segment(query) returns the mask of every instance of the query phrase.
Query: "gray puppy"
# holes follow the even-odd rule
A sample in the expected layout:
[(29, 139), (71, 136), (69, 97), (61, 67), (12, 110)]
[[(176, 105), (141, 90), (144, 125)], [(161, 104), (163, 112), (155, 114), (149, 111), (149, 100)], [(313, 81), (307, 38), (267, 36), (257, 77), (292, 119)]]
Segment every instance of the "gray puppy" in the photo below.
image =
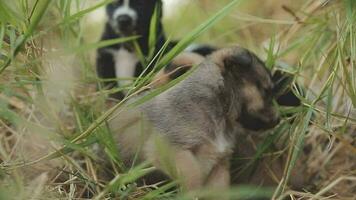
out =
[(172, 178), (179, 180), (184, 189), (193, 190), (203, 187), (226, 188), (230, 185), (229, 162), (235, 143), (238, 139), (239, 134), (243, 133), (245, 129), (254, 130), (263, 130), (271, 128), (278, 124), (279, 118), (273, 103), (273, 97), (272, 93), (273, 85), (270, 74), (261, 61), (253, 54), (247, 50), (240, 47), (232, 47), (216, 51), (203, 61), (188, 77), (171, 88), (141, 105), (134, 108), (120, 109), (108, 123), (117, 142), (123, 158), (127, 165), (147, 161)]

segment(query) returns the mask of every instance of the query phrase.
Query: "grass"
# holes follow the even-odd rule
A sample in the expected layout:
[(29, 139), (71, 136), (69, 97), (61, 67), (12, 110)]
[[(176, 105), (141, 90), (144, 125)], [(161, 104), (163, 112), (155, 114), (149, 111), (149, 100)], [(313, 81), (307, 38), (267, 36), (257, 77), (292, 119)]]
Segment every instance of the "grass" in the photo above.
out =
[[(110, 107), (105, 103), (106, 95), (112, 91), (96, 91), (95, 86), (100, 81), (96, 77), (94, 67), (94, 53), (96, 48), (125, 41), (117, 40), (98, 42), (94, 35), (100, 34), (101, 21), (91, 21), (90, 15), (110, 1), (90, 1), (68, 0), (51, 1), (27, 0), (10, 1), (0, 0), (0, 195), (0, 199), (78, 199), (82, 198), (159, 199), (189, 199), (198, 194), (172, 194), (175, 183), (170, 181), (159, 187), (155, 185), (139, 187), (132, 182), (151, 170), (151, 166), (141, 165), (127, 170), (122, 163), (117, 148), (105, 122), (112, 112), (120, 107), (122, 103)], [(286, 197), (304, 199), (354, 199), (356, 183), (356, 79), (356, 4), (353, 0), (331, 1), (286, 1), (278, 0), (262, 4), (258, 1), (247, 1), (240, 5), (240, 1), (216, 1), (206, 0), (193, 2), (181, 10), (177, 16), (165, 19), (165, 28), (169, 38), (182, 38), (176, 48), (164, 55), (150, 55), (159, 61), (154, 67), (157, 71), (194, 40), (219, 46), (238, 44), (253, 50), (273, 69), (278, 68), (294, 75), (293, 82), (303, 86), (303, 91), (296, 90), (296, 85), (290, 86), (303, 103), (300, 108), (288, 109), (281, 108), (281, 112), (291, 112), (295, 118), (285, 118), (282, 125), (269, 133), (258, 136), (248, 136), (244, 144), (239, 144), (241, 148), (247, 145), (254, 153), (248, 155), (238, 154), (233, 158), (239, 165), (235, 169), (237, 182), (245, 185), (238, 185), (224, 194), (236, 199), (249, 196), (279, 199)], [(103, 167), (94, 151), (96, 144), (100, 144), (114, 167), (114, 180), (104, 180), (100, 173)], [(273, 183), (262, 186), (258, 183), (245, 181), (244, 176), (248, 173), (257, 174), (260, 170)], [(131, 89), (132, 95), (141, 90), (154, 74), (137, 80)], [(165, 88), (161, 88), (135, 103), (141, 103), (174, 85), (178, 80)], [(214, 196), (222, 191), (200, 191), (199, 196)], [(300, 176), (305, 179), (300, 184), (295, 178)], [(280, 166), (277, 171), (274, 166), (277, 162)], [(153, 44), (155, 38), (149, 38)]]

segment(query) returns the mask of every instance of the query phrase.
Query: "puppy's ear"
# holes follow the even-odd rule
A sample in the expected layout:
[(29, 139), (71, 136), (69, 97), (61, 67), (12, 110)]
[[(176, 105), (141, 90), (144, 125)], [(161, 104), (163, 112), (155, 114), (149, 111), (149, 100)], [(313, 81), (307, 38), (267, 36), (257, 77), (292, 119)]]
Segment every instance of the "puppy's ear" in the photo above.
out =
[(288, 74), (281, 71), (276, 71), (273, 75), (272, 79), (274, 83), (274, 88), (273, 90), (278, 104), (284, 106), (297, 106), (301, 105), (301, 102), (299, 98), (291, 91), (290, 86), (292, 84), (293, 80), (293, 76)]
[(248, 51), (244, 49), (240, 50), (232, 51), (231, 54), (226, 56), (224, 60), (224, 65), (225, 69), (230, 69), (241, 73), (248, 72), (253, 64), (253, 60), (254, 58), (252, 54)]
[(287, 90), (289, 86), (292, 82), (293, 78), (292, 76), (285, 73), (279, 70), (275, 72), (272, 77), (272, 80), (274, 84), (274, 93), (276, 96), (277, 97), (281, 95)]
[(245, 72), (250, 70), (253, 63), (254, 58), (252, 54), (247, 50), (243, 48), (239, 47), (234, 47), (230, 48), (227, 48), (216, 51), (210, 56), (215, 63), (220, 67), (223, 72), (227, 70), (227, 71), (240, 72)]

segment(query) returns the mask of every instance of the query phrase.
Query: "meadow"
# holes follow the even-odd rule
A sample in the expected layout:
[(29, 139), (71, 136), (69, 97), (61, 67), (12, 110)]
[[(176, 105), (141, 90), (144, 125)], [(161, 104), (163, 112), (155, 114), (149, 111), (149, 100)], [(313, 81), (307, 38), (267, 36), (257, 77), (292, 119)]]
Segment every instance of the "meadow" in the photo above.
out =
[[(293, 77), (289, 86), (302, 103), (300, 107), (281, 107), (280, 111), (284, 117), (280, 125), (272, 131), (260, 135), (256, 141), (253, 137), (245, 137), (245, 144), (255, 152), (251, 157), (245, 158), (237, 153), (235, 159), (238, 166), (234, 171), (237, 184), (228, 191), (198, 191), (194, 193), (175, 193), (176, 183), (169, 181), (160, 185), (149, 185), (139, 186), (134, 182), (153, 168), (147, 164), (123, 170), (117, 148), (105, 122), (123, 103), (143, 88), (154, 74), (136, 80), (130, 88), (133, 93), (121, 102), (107, 102), (107, 95), (119, 89), (97, 91), (98, 83), (104, 81), (97, 78), (95, 70), (95, 52), (97, 48), (122, 42), (122, 40), (98, 41), (104, 24), (103, 9), (110, 0), (0, 0), (0, 199), (143, 199), (190, 199), (194, 196), (210, 196), (217, 199), (224, 195), (236, 199), (266, 198), (271, 199), (321, 199), (354, 200), (356, 195), (356, 0), (273, 0), (267, 1), (251, 0), (210, 0), (188, 1), (180, 6), (174, 13), (165, 13), (164, 26), (168, 38), (181, 40), (177, 46), (163, 56), (157, 55), (156, 69), (162, 68), (188, 45), (194, 43), (205, 43), (220, 47), (238, 44), (251, 50), (264, 60), (268, 68), (282, 70)], [(104, 149), (115, 170), (115, 178), (107, 181), (101, 177), (102, 166), (95, 151), (98, 147)], [(239, 177), (246, 172), (259, 174), (256, 170), (271, 178), (271, 183), (261, 185), (246, 181), (239, 183)], [(169, 88), (174, 87), (174, 83), (151, 93), (151, 97)], [(276, 171), (270, 166), (277, 161), (282, 165)], [(294, 180), (300, 177), (304, 179), (295, 186)], [(145, 102), (148, 98), (140, 99), (140, 103)]]

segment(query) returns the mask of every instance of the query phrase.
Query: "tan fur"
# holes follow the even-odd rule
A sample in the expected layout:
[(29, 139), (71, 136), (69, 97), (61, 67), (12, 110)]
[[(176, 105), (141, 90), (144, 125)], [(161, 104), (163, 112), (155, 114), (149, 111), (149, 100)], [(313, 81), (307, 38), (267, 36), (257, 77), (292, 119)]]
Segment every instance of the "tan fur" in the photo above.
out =
[(260, 93), (255, 85), (249, 84), (247, 83), (242, 89), (245, 96), (249, 101), (248, 108), (246, 109), (251, 110), (259, 110), (263, 108), (264, 106), (264, 102)]
[(232, 151), (220, 151), (212, 144), (202, 144), (197, 150), (193, 151), (183, 149), (176, 146), (166, 146), (161, 149), (157, 146), (170, 145), (164, 141), (160, 140), (153, 142), (150, 140), (150, 144), (146, 146), (145, 150), (146, 154), (146, 159), (151, 160), (154, 166), (166, 172), (170, 176), (181, 181), (181, 184), (185, 190), (193, 190), (200, 189), (203, 185), (217, 189), (227, 189), (230, 183), (229, 164), (227, 157), (229, 157)]
[(237, 48), (233, 49), (229, 48), (225, 48), (215, 52), (211, 55), (210, 56), (221, 70), (223, 73), (225, 70), (225, 66), (223, 62), (224, 58), (225, 58), (232, 55), (237, 54), (243, 51), (243, 49), (241, 48)]
[(198, 54), (189, 52), (183, 52), (174, 58), (171, 63), (173, 69), (167, 73), (164, 69), (163, 69), (157, 73), (152, 82), (151, 85), (154, 88), (156, 88), (164, 85), (171, 81), (170, 77), (169, 76), (179, 70), (183, 68), (190, 68), (201, 63), (204, 59), (204, 57)]
[(189, 66), (196, 65), (197, 65), (204, 61), (204, 57), (198, 54), (190, 52), (183, 52), (177, 56), (172, 60), (172, 64), (178, 66), (191, 65)]
[(227, 159), (223, 160), (217, 165), (214, 168), (211, 172), (206, 181), (206, 185), (208, 188), (221, 189), (227, 189), (230, 185), (230, 165), (229, 160), (225, 160)]
[(187, 190), (196, 190), (201, 188), (203, 184), (203, 179), (204, 179), (203, 175), (201, 171), (201, 164), (196, 159), (195, 155), (190, 151), (185, 150), (181, 150), (176, 153), (175, 158), (175, 162), (178, 174), (178, 179), (181, 179), (183, 187)]
[(164, 73), (164, 70), (162, 70), (158, 72), (155, 76), (150, 84), (151, 87), (156, 88), (157, 88), (166, 84), (170, 81), (169, 74)]

